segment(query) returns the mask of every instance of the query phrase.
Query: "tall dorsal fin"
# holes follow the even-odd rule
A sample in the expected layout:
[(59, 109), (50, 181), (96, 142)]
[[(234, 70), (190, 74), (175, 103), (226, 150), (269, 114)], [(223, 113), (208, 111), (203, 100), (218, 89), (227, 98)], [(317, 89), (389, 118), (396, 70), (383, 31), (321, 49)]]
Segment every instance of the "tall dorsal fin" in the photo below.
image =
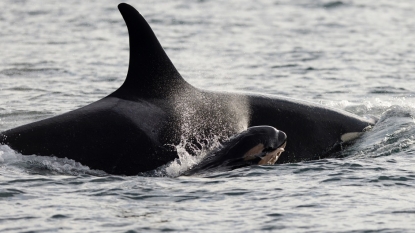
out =
[(158, 97), (170, 95), (172, 90), (179, 89), (183, 87), (190, 86), (181, 76), (168, 57), (149, 25), (136, 9), (126, 3), (120, 3), (118, 7), (124, 19), (128, 29), (129, 34), (130, 52), (130, 57), (128, 73), (125, 81), (119, 90), (125, 90), (141, 96)]

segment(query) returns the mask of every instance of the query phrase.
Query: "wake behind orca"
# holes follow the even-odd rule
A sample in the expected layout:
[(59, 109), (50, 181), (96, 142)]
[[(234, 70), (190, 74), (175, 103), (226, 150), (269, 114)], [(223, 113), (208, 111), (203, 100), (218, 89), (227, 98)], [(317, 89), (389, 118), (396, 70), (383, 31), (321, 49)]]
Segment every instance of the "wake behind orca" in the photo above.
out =
[(342, 144), (351, 141), (360, 135), (372, 122), (350, 113), (303, 101), (283, 97), (245, 94), (212, 92), (198, 89), (186, 82), (175, 68), (160, 44), (152, 30), (145, 20), (132, 6), (123, 3), (118, 6), (128, 28), (130, 48), (130, 61), (127, 76), (121, 87), (106, 97), (86, 106), (58, 116), (25, 125), (0, 133), (0, 142), (25, 155), (52, 155), (62, 158), (67, 157), (95, 169), (100, 169), (112, 174), (134, 175), (157, 168), (177, 158), (177, 151), (175, 146), (184, 141), (190, 146), (200, 147), (213, 138), (224, 140), (253, 126), (266, 125), (285, 132), (289, 139), (283, 155), (278, 158), (278, 163), (295, 162), (323, 158), (340, 149)]

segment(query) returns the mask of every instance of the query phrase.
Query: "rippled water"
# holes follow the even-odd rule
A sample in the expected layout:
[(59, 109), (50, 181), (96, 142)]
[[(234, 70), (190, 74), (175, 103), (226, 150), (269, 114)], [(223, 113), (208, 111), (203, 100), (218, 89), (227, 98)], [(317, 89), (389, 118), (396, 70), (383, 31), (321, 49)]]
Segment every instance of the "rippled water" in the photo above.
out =
[[(277, 230), (301, 232), (413, 232), (415, 216), (414, 188), (415, 184), (415, 45), (415, 6), (412, 1), (234, 1), (183, 1), (130, 1), (146, 18), (179, 71), (191, 85), (211, 90), (244, 91), (283, 95), (343, 109), (361, 115), (373, 115), (380, 118), (379, 123), (355, 144), (333, 158), (292, 164), (252, 167), (198, 177), (132, 177), (114, 176), (92, 170), (74, 161), (37, 156), (20, 156), (5, 146), (0, 146), (0, 232), (113, 232), (190, 231), (244, 232)], [(102, 98), (120, 86), (125, 77), (128, 65), (128, 36), (126, 27), (116, 7), (116, 1), (25, 1), (3, 0), (0, 4), (0, 131), (65, 112)]]

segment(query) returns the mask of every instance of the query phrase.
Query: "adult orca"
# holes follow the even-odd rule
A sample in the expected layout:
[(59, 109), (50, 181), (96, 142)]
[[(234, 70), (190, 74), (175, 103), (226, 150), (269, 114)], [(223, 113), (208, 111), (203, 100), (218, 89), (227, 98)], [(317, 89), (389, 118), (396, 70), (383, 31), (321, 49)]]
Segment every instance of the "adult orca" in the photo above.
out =
[(213, 92), (198, 89), (187, 83), (178, 72), (166, 54), (146, 20), (131, 6), (123, 3), (118, 6), (128, 28), (130, 48), (130, 61), (127, 76), (121, 87), (106, 97), (86, 106), (64, 114), (4, 131), (0, 135), (0, 142), (25, 155), (50, 155), (69, 158), (95, 169), (99, 169), (114, 174), (134, 175), (141, 172), (152, 170), (173, 160), (178, 157), (175, 146), (186, 141), (188, 147), (201, 146), (213, 138), (223, 139), (241, 132), (251, 126), (269, 125), (285, 132), (289, 138), (284, 155), (278, 159), (278, 163), (294, 162), (322, 158), (341, 147), (342, 143), (355, 138), (374, 122), (344, 111), (332, 109), (325, 106), (277, 96)]
[(184, 172), (182, 175), (191, 175), (215, 171), (225, 171), (252, 165), (273, 165), (284, 151), (286, 145), (287, 135), (283, 132), (276, 129), (270, 126), (253, 126), (227, 140), (219, 147), (209, 153), (197, 164), (190, 169)]

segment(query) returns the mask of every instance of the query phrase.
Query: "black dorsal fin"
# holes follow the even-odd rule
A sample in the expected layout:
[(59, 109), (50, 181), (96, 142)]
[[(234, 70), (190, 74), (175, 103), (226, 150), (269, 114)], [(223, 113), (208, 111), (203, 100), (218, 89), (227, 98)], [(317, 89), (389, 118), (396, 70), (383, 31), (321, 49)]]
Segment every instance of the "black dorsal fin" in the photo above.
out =
[(130, 53), (130, 57), (128, 73), (125, 81), (118, 91), (126, 90), (137, 95), (151, 97), (161, 97), (172, 94), (172, 90), (175, 90), (190, 86), (181, 76), (168, 57), (149, 25), (136, 9), (126, 3), (120, 3), (118, 7), (124, 19), (128, 29), (129, 35)]

